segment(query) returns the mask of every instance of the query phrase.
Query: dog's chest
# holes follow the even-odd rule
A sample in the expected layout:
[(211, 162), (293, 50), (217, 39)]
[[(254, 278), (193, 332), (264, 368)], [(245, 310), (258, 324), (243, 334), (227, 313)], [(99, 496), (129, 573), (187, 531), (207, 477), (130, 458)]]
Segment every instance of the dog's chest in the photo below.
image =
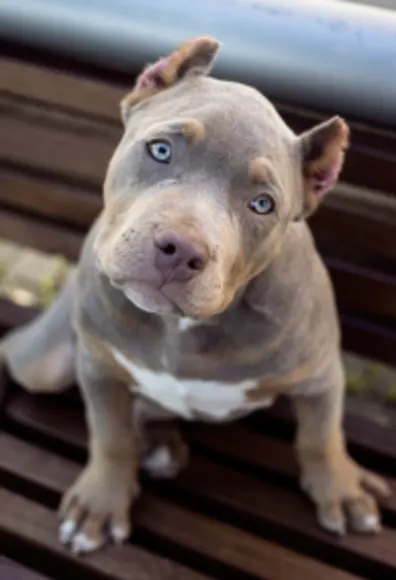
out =
[(118, 362), (131, 376), (133, 383), (132, 390), (158, 404), (178, 416), (188, 419), (203, 419), (217, 421), (238, 418), (258, 408), (264, 408), (272, 403), (272, 399), (257, 401), (249, 399), (249, 391), (257, 386), (257, 381), (249, 379), (238, 383), (228, 383), (208, 380), (186, 379), (181, 380), (167, 372), (156, 372), (146, 367), (140, 367), (118, 350), (112, 349), (113, 355)]

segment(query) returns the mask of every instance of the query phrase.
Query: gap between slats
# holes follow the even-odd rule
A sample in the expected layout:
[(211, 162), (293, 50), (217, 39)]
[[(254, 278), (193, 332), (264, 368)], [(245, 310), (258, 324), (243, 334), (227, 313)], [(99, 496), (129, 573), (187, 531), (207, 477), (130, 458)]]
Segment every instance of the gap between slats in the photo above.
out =
[[(367, 569), (372, 570), (379, 566), (385, 578), (392, 568), (396, 574), (396, 554), (391, 555), (390, 548), (396, 541), (396, 531), (387, 528), (379, 538), (364, 539), (352, 536), (341, 541), (318, 529), (314, 516), (314, 510), (305, 499), (301, 492), (271, 483), (262, 478), (253, 477), (201, 457), (194, 457), (186, 471), (173, 482), (154, 487), (156, 492), (180, 505), (217, 517), (230, 524), (242, 527), (251, 533), (258, 533), (271, 540), (283, 543), (308, 555), (321, 558), (329, 564), (340, 559), (348, 570), (365, 575)], [(63, 429), (58, 416), (48, 415), (48, 407), (44, 414), (54, 417), (54, 424), (52, 428), (52, 438), (57, 439), (56, 431), (63, 434), (63, 439), (68, 439), (68, 433), (76, 431), (74, 426), (78, 413), (74, 415), (74, 419), (64, 417), (64, 423), (69, 425), (67, 434)], [(32, 418), (27, 422), (31, 424), (28, 440), (33, 440), (34, 434), (43, 424), (43, 414), (33, 427)], [(49, 436), (50, 430), (47, 426), (44, 439)], [(83, 448), (85, 442), (81, 441), (77, 448)], [(39, 442), (42, 446), (45, 442), (41, 436)], [(153, 488), (153, 484), (147, 483), (149, 489)], [(17, 421), (21, 421), (20, 412)], [(378, 557), (382, 551), (384, 557)]]

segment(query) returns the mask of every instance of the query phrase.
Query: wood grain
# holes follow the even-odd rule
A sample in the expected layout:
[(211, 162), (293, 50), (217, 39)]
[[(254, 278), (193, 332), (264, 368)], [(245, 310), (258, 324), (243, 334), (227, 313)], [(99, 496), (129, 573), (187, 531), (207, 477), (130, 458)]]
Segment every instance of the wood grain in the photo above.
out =
[[(166, 541), (171, 541), (178, 545), (211, 558), (227, 566), (231, 566), (265, 580), (289, 580), (291, 571), (299, 577), (309, 580), (332, 578), (339, 580), (351, 580), (356, 577), (315, 561), (228, 525), (189, 510), (176, 506), (149, 493), (145, 493), (135, 513), (135, 521), (136, 525)], [(80, 471), (79, 466), (50, 453), (21, 442), (3, 433), (0, 437), (0, 468), (8, 472), (23, 478), (29, 473), (29, 480), (44, 486), (58, 493), (63, 493)]]

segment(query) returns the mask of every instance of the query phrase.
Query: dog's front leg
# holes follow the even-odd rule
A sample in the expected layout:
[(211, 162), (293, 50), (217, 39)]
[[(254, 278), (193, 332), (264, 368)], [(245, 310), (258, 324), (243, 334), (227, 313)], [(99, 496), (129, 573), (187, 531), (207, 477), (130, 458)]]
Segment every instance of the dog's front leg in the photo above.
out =
[(362, 533), (372, 533), (380, 530), (380, 517), (376, 501), (369, 491), (377, 495), (388, 495), (387, 486), (381, 478), (363, 469), (350, 458), (346, 449), (342, 425), (344, 386), (343, 370), (339, 367), (331, 372), (331, 382), (327, 378), (314, 394), (300, 394), (293, 397), (297, 416), (298, 426), (296, 445), (301, 472), (301, 485), (316, 504), (319, 523), (328, 530), (338, 534), (344, 534), (348, 523), (354, 531)]
[(60, 529), (60, 538), (63, 543), (70, 543), (73, 552), (88, 552), (99, 548), (109, 538), (119, 542), (126, 539), (130, 532), (130, 509), (133, 499), (138, 495), (137, 472), (137, 461), (131, 407), (131, 397), (126, 385), (118, 380), (95, 359), (84, 345), (79, 345), (77, 364), (77, 371), (86, 407), (90, 438), (89, 445), (89, 461), (85, 469), (70, 490), (65, 494), (61, 506), (61, 515), (63, 522)]

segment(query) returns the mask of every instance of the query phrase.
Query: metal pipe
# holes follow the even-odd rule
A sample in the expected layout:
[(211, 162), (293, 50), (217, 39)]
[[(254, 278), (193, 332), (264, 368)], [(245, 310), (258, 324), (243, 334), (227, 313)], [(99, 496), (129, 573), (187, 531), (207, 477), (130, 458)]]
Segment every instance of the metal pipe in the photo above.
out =
[(396, 11), (333, 0), (201, 0), (197, 2), (181, 0), (54, 0), (0, 0), (0, 38), (13, 40), (80, 58), (123, 71), (131, 70), (166, 53), (188, 37), (200, 34), (212, 34), (224, 43), (214, 72), (220, 76), (251, 83), (263, 90), (269, 97), (289, 103), (337, 112), (376, 123), (396, 126)]

